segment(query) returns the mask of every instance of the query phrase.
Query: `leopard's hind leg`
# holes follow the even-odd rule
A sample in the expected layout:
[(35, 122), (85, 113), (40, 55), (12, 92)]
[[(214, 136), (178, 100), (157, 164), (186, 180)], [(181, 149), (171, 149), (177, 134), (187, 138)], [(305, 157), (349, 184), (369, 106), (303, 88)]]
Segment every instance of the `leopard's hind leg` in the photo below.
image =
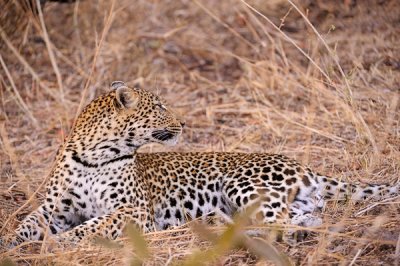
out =
[(222, 190), (225, 199), (237, 212), (244, 213), (249, 216), (252, 224), (257, 225), (276, 224), (276, 226), (265, 228), (261, 227), (256, 229), (246, 230), (246, 234), (254, 236), (265, 236), (274, 239), (281, 239), (284, 233), (282, 230), (285, 225), (283, 225), (289, 221), (289, 214), (286, 194), (282, 192), (279, 188), (268, 187), (250, 178), (227, 178), (224, 183)]

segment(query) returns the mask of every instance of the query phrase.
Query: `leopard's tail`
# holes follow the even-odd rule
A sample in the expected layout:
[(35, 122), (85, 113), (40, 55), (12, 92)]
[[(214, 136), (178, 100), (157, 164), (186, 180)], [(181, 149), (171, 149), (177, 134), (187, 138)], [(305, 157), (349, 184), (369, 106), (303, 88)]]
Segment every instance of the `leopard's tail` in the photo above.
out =
[(315, 179), (318, 185), (319, 190), (322, 196), (327, 199), (331, 199), (359, 201), (367, 199), (378, 199), (387, 198), (393, 196), (400, 195), (400, 182), (394, 185), (386, 184), (355, 184), (346, 182), (333, 178), (321, 175), (317, 175)]

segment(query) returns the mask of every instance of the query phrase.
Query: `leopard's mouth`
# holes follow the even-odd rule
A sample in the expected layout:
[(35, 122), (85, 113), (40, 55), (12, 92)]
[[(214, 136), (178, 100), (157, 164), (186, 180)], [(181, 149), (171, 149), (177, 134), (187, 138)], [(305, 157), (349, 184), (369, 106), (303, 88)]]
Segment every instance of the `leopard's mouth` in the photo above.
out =
[(153, 132), (152, 133), (152, 137), (157, 140), (164, 142), (172, 139), (178, 136), (179, 134), (178, 132), (174, 132), (166, 129), (162, 130), (157, 130)]

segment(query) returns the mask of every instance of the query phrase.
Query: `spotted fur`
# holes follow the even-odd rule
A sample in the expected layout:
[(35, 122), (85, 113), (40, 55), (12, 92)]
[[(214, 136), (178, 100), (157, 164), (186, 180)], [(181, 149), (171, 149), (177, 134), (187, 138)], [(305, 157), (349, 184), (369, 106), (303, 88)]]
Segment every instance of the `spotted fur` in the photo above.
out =
[(113, 82), (112, 91), (91, 102), (80, 115), (68, 139), (57, 156), (55, 166), (51, 172), (43, 204), (24, 219), (16, 231), (19, 241), (42, 239), (46, 232), (67, 240), (76, 241), (97, 235), (113, 239), (120, 236), (127, 222), (132, 222), (144, 231), (159, 230), (184, 223), (190, 218), (201, 217), (217, 212), (223, 212), (229, 216), (253, 206), (251, 216), (253, 221), (262, 223), (281, 222), (307, 226), (320, 224), (321, 220), (313, 214), (323, 207), (326, 198), (361, 200), (365, 198), (385, 196), (399, 192), (399, 185), (353, 185), (315, 173), (293, 160), (282, 155), (254, 153), (249, 154), (241, 153), (136, 153), (139, 147), (148, 143), (174, 144), (182, 132), (183, 122), (153, 94), (145, 90), (129, 88), (122, 82)]

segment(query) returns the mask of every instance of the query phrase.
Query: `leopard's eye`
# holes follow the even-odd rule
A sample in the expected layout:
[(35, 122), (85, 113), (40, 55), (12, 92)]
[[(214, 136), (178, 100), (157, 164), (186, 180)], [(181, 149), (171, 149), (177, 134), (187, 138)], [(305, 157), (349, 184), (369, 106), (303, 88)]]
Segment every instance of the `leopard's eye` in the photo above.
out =
[(155, 107), (159, 110), (162, 111), (166, 111), (166, 107), (162, 104), (161, 103), (157, 103), (156, 105), (155, 103)]

